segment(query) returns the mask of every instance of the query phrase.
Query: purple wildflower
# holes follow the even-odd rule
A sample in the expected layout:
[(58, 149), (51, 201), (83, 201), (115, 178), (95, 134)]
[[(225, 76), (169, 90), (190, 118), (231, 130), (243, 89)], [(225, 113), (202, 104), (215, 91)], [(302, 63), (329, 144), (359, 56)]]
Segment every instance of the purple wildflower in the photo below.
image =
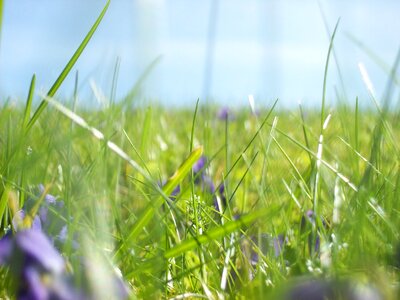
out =
[[(286, 239), (285, 239), (284, 235), (279, 235), (276, 238), (269, 234), (262, 233), (264, 234), (249, 236), (242, 236), (240, 242), (240, 247), (243, 260), (245, 263), (240, 265), (239, 273), (243, 274), (247, 274), (249, 280), (253, 280), (255, 278), (258, 271), (258, 265), (262, 265), (262, 257), (272, 256), (279, 257), (283, 251)], [(236, 278), (235, 272), (231, 273), (233, 278)]]
[[(313, 210), (307, 210), (306, 214), (302, 216), (301, 223), (301, 230), (304, 231), (309, 231), (308, 240), (308, 248), (310, 253), (319, 253), (320, 247), (320, 236), (318, 232), (317, 231), (316, 235), (313, 229), (316, 225), (315, 214)], [(324, 221), (322, 223), (325, 225)]]
[(226, 107), (221, 107), (219, 111), (217, 113), (217, 118), (221, 120), (232, 120), (234, 119), (234, 115), (233, 114), (229, 108), (225, 106)]
[[(178, 194), (181, 192), (180, 185), (177, 185), (170, 194), (169, 196), (170, 200), (175, 200)], [(158, 186), (162, 188), (166, 183), (166, 182), (164, 179), (162, 182), (158, 182)]]
[(15, 281), (16, 287), (17, 299), (83, 299), (71, 286), (65, 273), (65, 264), (63, 259), (45, 235), (41, 231), (32, 229), (18, 231), (13, 237), (10, 232), (0, 240), (0, 264), (9, 266), (11, 274)]
[(201, 156), (193, 166), (192, 169), (196, 176), (199, 172), (203, 170), (207, 163), (207, 157), (203, 155), (204, 156)]
[[(55, 247), (57, 242), (64, 243), (67, 241), (68, 233), (67, 227), (61, 216), (66, 215), (65, 207), (63, 202), (58, 200), (53, 195), (45, 195), (36, 215), (33, 217), (31, 227), (27, 229), (24, 220), (37, 202), (32, 199), (28, 199), (25, 204), (25, 209), (17, 212), (12, 220), (15, 231), (14, 236), (10, 230), (5, 236), (0, 239), (0, 265), (7, 265), (10, 269), (10, 273), (15, 283), (17, 299), (61, 299), (65, 300), (70, 299), (93, 299), (93, 290), (78, 290), (73, 287), (71, 276), (66, 273), (64, 260)], [(115, 283), (116, 293), (113, 297), (115, 299), (127, 299), (129, 296), (129, 290), (121, 278), (112, 273), (110, 278)], [(72, 241), (73, 248), (77, 249), (79, 246), (77, 242)], [(45, 189), (38, 187), (42, 195)], [(44, 235), (49, 233), (50, 237)]]
[[(31, 227), (32, 229), (41, 230), (48, 235), (53, 244), (63, 244), (66, 240), (68, 230), (67, 229), (67, 225), (65, 219), (67, 219), (67, 212), (63, 201), (50, 194), (46, 194), (35, 216), (33, 216)], [(35, 206), (38, 200), (30, 198), (28, 198), (23, 209), (17, 212), (14, 216), (12, 221), (14, 229), (18, 230), (25, 227), (23, 222), (27, 214), (31, 212), (33, 207)], [(39, 194), (42, 195), (45, 191), (44, 185), (39, 185)], [(73, 247), (78, 249), (78, 243), (73, 240)]]
[(180, 191), (180, 185), (177, 185), (171, 193), (170, 196), (171, 199), (176, 199), (176, 196), (180, 193), (181, 189)]
[(275, 257), (279, 257), (283, 251), (285, 244), (286, 239), (284, 235), (280, 233), (277, 237), (273, 237), (269, 234), (262, 234), (259, 236), (254, 236), (250, 237), (250, 243), (246, 242), (242, 242), (242, 246), (248, 244), (247, 249), (242, 249), (244, 253), (248, 252), (249, 260), (252, 265), (256, 265), (259, 261), (259, 254), (267, 255), (272, 249)]
[(215, 192), (215, 188), (214, 184), (212, 180), (209, 176), (204, 176), (201, 184), (203, 191), (205, 191), (211, 194), (214, 194)]
[(275, 257), (279, 257), (281, 255), (285, 242), (285, 238), (283, 234), (279, 234), (277, 237), (273, 238), (273, 242), (274, 250)]
[(194, 173), (195, 179), (195, 184), (200, 186), (203, 192), (206, 192), (210, 194), (214, 194), (215, 192), (215, 186), (210, 176), (207, 175), (205, 168), (207, 164), (208, 160), (206, 156), (202, 155), (199, 159), (193, 166), (192, 168)]

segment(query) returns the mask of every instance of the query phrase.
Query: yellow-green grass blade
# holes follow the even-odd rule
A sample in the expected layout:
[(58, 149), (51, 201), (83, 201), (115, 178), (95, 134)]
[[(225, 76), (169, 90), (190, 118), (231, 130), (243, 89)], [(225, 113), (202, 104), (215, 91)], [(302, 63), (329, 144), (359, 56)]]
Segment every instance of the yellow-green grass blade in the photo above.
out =
[(10, 189), (10, 188), (9, 184), (5, 184), (7, 185), (3, 188), (3, 191), (0, 198), (0, 224), (2, 223), (3, 219), (3, 217), (6, 211), (7, 205)]
[[(242, 160), (244, 152), (245, 154), (247, 150), (248, 150), (255, 140), (260, 133), (263, 128), (267, 123), (268, 120), (270, 116), (274, 110), (278, 102), (278, 99), (276, 99), (273, 104), (272, 106), (269, 110), (266, 116), (257, 130), (245, 147), (230, 167), (227, 172), (225, 176), (225, 180), (230, 175), (235, 168), (238, 163)], [(216, 191), (217, 190), (221, 187), (222, 182), (216, 187)]]
[[(107, 0), (107, 2), (104, 7), (102, 11), (89, 31), (73, 55), (66, 65), (63, 70), (50, 89), (47, 94), (48, 97), (53, 97), (67, 76), (89, 42), (98, 27), (104, 16), (107, 10), (111, 0)], [(26, 127), (26, 133), (30, 130), (37, 120), (48, 104), (46, 100), (42, 100), (42, 101), (37, 109), (28, 123)]]
[(321, 133), (322, 135), (323, 129), (323, 124), (325, 120), (325, 111), (326, 91), (327, 77), (328, 73), (329, 63), (333, 46), (334, 39), (337, 31), (340, 20), (339, 18), (336, 24), (332, 35), (330, 41), (329, 47), (325, 64), (324, 74), (323, 85), (322, 97), (321, 110), (321, 123), (320, 127)]
[(268, 219), (278, 212), (282, 207), (275, 206), (273, 207), (268, 207), (261, 209), (255, 211), (246, 215), (241, 216), (239, 219), (227, 222), (222, 226), (211, 229), (203, 234), (198, 236), (187, 239), (183, 241), (179, 244), (174, 247), (169, 249), (163, 254), (166, 259), (176, 257), (199, 246), (213, 241), (221, 238), (229, 234), (249, 225), (258, 219), (262, 217)]
[(163, 187), (162, 190), (163, 195), (161, 195), (156, 199), (154, 203), (149, 204), (133, 226), (128, 236), (125, 240), (116, 251), (115, 256), (120, 252), (126, 243), (138, 236), (138, 235), (149, 222), (150, 222), (154, 215), (156, 210), (163, 204), (165, 200), (163, 196), (171, 194), (174, 189), (188, 174), (191, 171), (192, 167), (201, 156), (203, 152), (203, 147), (200, 146), (193, 150), (187, 158), (185, 159), (181, 165), (169, 179)]
[(26, 128), (29, 121), (31, 110), (32, 103), (35, 86), (36, 79), (36, 75), (34, 74), (32, 77), (31, 81), (28, 95), (27, 99), (24, 113), (23, 126), (24, 130)]
[(120, 107), (122, 108), (131, 106), (135, 97), (139, 92), (140, 89), (145, 81), (151, 73), (155, 67), (159, 64), (162, 58), (162, 55), (159, 55), (149, 64), (139, 78), (134, 85), (128, 92), (121, 102)]

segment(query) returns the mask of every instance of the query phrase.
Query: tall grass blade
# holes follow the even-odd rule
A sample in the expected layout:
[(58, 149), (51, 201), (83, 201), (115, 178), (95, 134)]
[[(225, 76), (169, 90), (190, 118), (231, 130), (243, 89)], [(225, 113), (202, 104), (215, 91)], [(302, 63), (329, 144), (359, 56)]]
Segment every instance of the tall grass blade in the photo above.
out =
[[(345, 33), (346, 37), (351, 41), (369, 56), (375, 63), (378, 66), (387, 74), (391, 74), (392, 70), (391, 66), (385, 62), (382, 58), (380, 58), (378, 54), (375, 53), (372, 49), (368, 47), (362, 42), (353, 35), (349, 33)], [(393, 81), (398, 85), (400, 85), (400, 78), (395, 74), (393, 74)]]
[(10, 189), (10, 185), (7, 183), (3, 189), (0, 199), (0, 226), (3, 222), (3, 217), (6, 211)]
[[(347, 101), (347, 95), (346, 91), (343, 77), (340, 66), (338, 58), (335, 50), (333, 46), (332, 49), (332, 53), (336, 67), (338, 74), (344, 97)], [(318, 3), (320, 11), (324, 24), (326, 32), (329, 38), (330, 36), (331, 38), (331, 33), (329, 28), (328, 21), (325, 14), (320, 1), (318, 1)]]
[[(271, 108), (268, 112), (267, 116), (266, 116), (254, 135), (252, 137), (240, 154), (226, 173), (225, 178), (226, 179), (234, 169), (239, 162), (240, 162), (243, 157), (243, 155), (250, 147), (254, 141), (260, 133), (262, 129), (266, 124), (276, 105), (277, 105), (278, 99), (276, 99)], [(222, 181), (216, 188), (216, 190), (218, 190), (222, 183)]]
[(134, 85), (121, 102), (121, 104), (122, 108), (131, 106), (134, 99), (135, 99), (135, 95), (137, 95), (140, 89), (144, 82), (151, 73), (156, 66), (158, 65), (162, 58), (161, 54), (153, 60), (141, 75)]
[(192, 121), (191, 135), (190, 138), (190, 152), (192, 151), (194, 144), (193, 146), (194, 140), (194, 132), (196, 119), (198, 111), (199, 103), (199, 99), (197, 99), (194, 113)]
[(32, 103), (35, 86), (36, 79), (36, 75), (34, 74), (32, 77), (31, 81), (28, 95), (25, 107), (23, 122), (23, 126), (24, 130), (26, 128), (29, 121), (31, 110)]
[[(174, 189), (188, 174), (191, 170), (192, 166), (196, 163), (201, 156), (203, 152), (203, 147), (198, 147), (191, 152), (189, 156), (185, 159), (181, 165), (169, 179), (163, 187), (162, 191), (164, 195), (170, 195)], [(133, 226), (128, 235), (124, 243), (119, 247), (115, 253), (115, 257), (121, 251), (125, 244), (133, 239), (138, 236), (138, 235), (150, 221), (153, 217), (155, 213), (155, 210), (159, 208), (165, 201), (164, 197), (159, 196), (154, 203), (149, 204)]]
[(329, 63), (333, 46), (334, 39), (337, 31), (340, 20), (339, 18), (335, 26), (333, 33), (331, 37), (328, 51), (325, 66), (323, 84), (322, 98), (321, 109), (321, 117), (320, 115), (321, 125), (320, 123), (321, 135), (323, 128), (323, 124), (325, 120), (325, 112), (326, 92), (326, 87), (328, 71), (329, 67)]
[(148, 148), (148, 144), (149, 138), (151, 134), (152, 117), (153, 113), (152, 107), (151, 106), (146, 109), (144, 122), (143, 123), (143, 129), (141, 135), (140, 152), (143, 157), (147, 157), (146, 149)]
[(179, 244), (174, 247), (169, 249), (163, 254), (166, 259), (176, 257), (194, 248), (221, 238), (230, 234), (231, 233), (251, 224), (258, 219), (262, 217), (269, 219), (268, 216), (272, 216), (276, 214), (281, 208), (279, 205), (274, 207), (270, 207), (257, 210), (246, 215), (242, 216), (237, 220), (227, 222), (222, 226), (217, 227), (209, 230), (201, 235), (190, 238), (183, 241)]
[[(93, 136), (99, 140), (106, 140), (105, 136), (102, 132), (95, 128), (91, 126), (81, 117), (69, 109), (53, 99), (47, 96), (43, 96), (44, 100), (51, 104), (54, 107), (63, 114), (70, 119), (76, 124), (86, 129), (91, 132)], [(107, 147), (120, 157), (126, 161), (143, 176), (149, 181), (152, 182), (152, 180), (136, 161), (135, 161), (126, 153), (119, 147), (114, 143), (110, 141), (106, 142)]]
[(121, 60), (120, 57), (117, 57), (115, 65), (113, 74), (111, 90), (110, 97), (110, 101), (111, 105), (113, 105), (116, 99), (116, 94), (118, 79), (119, 72)]
[[(93, 35), (103, 18), (107, 10), (111, 0), (107, 0), (107, 2), (104, 7), (100, 14), (91, 28), (81, 43), (56, 80), (50, 89), (47, 94), (48, 97), (53, 97), (65, 79), (80, 56), (89, 42)], [(47, 100), (42, 100), (42, 101), (37, 109), (28, 123), (26, 129), (27, 133), (32, 127), (38, 119), (41, 114), (47, 106)]]

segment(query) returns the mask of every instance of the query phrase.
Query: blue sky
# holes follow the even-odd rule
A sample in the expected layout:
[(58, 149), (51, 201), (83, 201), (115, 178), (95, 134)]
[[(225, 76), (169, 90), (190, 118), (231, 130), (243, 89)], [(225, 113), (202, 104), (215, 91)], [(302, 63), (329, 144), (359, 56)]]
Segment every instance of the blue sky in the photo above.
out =
[[(151, 62), (161, 54), (161, 59), (144, 84), (142, 95), (146, 102), (156, 100), (168, 105), (192, 105), (199, 96), (203, 100), (207, 94), (222, 104), (246, 104), (248, 94), (254, 94), (257, 101), (267, 104), (279, 97), (284, 106), (294, 106), (299, 101), (311, 105), (320, 101), (324, 68), (329, 41), (324, 25), (318, 1), (310, 0), (299, 1), (293, 0), (274, 1), (262, 0), (218, 0), (215, 22), (215, 42), (212, 48), (211, 80), (208, 92), (204, 89), (208, 43), (211, 1), (159, 0), (114, 0), (97, 32), (76, 65), (80, 75), (80, 101), (87, 103), (96, 103), (91, 88), (94, 84), (106, 96), (110, 94), (111, 82), (114, 65), (117, 57), (121, 58), (117, 95), (122, 98)], [(102, 8), (103, 1), (51, 0), (21, 0), (17, 1), (5, 1), (3, 28), (0, 55), (0, 94), (3, 100), (9, 95), (13, 99), (25, 98), (32, 74), (37, 73), (38, 93), (49, 88), (79, 44)], [(352, 102), (357, 95), (369, 102), (367, 94), (357, 67), (358, 62), (364, 62), (379, 96), (383, 92), (387, 77), (380, 67), (347, 36), (352, 35), (376, 53), (389, 65), (393, 63), (400, 44), (400, 32), (400, 1), (357, 0), (353, 1), (338, 0), (334, 1), (319, 1), (332, 32), (337, 19), (341, 18), (335, 45), (336, 54), (344, 79), (346, 92)], [(328, 78), (328, 94), (333, 102), (335, 87), (342, 91), (333, 59)], [(70, 97), (73, 89), (73, 76), (69, 76), (58, 97)]]

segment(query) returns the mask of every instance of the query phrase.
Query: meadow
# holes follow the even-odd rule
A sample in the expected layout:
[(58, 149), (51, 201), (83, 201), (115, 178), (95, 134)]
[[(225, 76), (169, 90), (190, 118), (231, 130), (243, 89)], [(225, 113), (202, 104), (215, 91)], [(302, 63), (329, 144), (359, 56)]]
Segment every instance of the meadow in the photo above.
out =
[(400, 211), (399, 108), (389, 104), (397, 84), (395, 63), (385, 98), (361, 99), (377, 104), (361, 108), (357, 99), (330, 107), (325, 102), (325, 84), (334, 35), (329, 48), (321, 105), (317, 108), (296, 107), (286, 110), (277, 108), (280, 99), (264, 101), (250, 99), (248, 107), (234, 108), (219, 107), (199, 101), (192, 109), (170, 109), (156, 105), (147, 105), (134, 92), (118, 102), (111, 97), (102, 108), (80, 108), (77, 91), (72, 99), (58, 99), (56, 93), (98, 26), (107, 6), (47, 94), (40, 95), (40, 104), (33, 101), (36, 96), (34, 76), (24, 105), (5, 101), (0, 108), (0, 216), (2, 237), (0, 241), (0, 296), (23, 299), (178, 299), (190, 298), (223, 299), (399, 299), (400, 260), (399, 217)]

